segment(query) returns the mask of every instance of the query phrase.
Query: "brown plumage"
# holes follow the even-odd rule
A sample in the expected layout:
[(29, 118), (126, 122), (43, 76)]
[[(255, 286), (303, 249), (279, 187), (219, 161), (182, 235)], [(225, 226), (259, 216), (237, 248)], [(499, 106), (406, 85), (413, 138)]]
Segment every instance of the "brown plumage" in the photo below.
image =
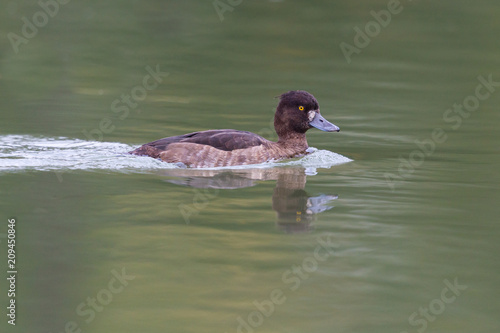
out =
[(278, 142), (270, 141), (251, 132), (228, 129), (220, 130), (210, 130), (169, 137), (148, 143), (129, 153), (137, 155), (145, 155), (171, 163), (182, 163), (189, 167), (200, 168), (255, 164), (273, 160), (278, 160), (300, 156), (305, 154), (308, 146), (305, 134), (308, 129), (315, 127), (321, 130), (330, 132), (339, 131), (338, 127), (330, 123), (320, 115), (319, 106), (314, 96), (304, 91), (291, 91), (280, 96), (280, 100), (275, 115), (274, 126), (278, 136)]

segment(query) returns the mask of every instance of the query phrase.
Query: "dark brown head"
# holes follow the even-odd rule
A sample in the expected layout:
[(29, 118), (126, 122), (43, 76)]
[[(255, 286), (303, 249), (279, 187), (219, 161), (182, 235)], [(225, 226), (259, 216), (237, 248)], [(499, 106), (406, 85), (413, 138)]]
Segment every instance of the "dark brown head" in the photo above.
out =
[(332, 132), (337, 132), (341, 130), (338, 127), (328, 121), (320, 115), (319, 105), (314, 96), (307, 92), (298, 90), (300, 91), (290, 91), (281, 95), (280, 100), (275, 114), (274, 125), (279, 138), (284, 138), (296, 134), (303, 134), (308, 130), (313, 127), (317, 128), (323, 131)]

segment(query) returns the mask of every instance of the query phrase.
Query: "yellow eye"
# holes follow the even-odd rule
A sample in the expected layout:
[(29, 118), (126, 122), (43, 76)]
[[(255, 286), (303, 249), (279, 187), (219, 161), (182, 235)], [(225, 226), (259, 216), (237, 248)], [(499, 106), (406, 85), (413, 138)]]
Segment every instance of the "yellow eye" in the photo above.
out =
[(304, 107), (303, 106), (299, 106), (299, 110), (302, 111), (304, 110)]

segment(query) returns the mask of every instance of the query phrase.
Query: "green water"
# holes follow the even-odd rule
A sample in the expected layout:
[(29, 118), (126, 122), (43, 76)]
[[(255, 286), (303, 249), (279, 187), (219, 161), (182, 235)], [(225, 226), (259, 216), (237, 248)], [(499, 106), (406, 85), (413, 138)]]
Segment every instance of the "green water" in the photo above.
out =
[[(387, 10), (389, 1), (243, 1), (224, 13), (222, 22), (211, 1), (69, 1), (33, 35), (14, 49), (8, 33), (22, 37), (23, 17), (31, 21), (41, 8), (36, 1), (6, 1), (0, 11), (0, 138), (3, 143), (0, 167), (0, 239), (2, 276), (7, 277), (7, 219), (16, 219), (16, 326), (7, 324), (7, 279), (0, 279), (1, 332), (314, 332), (499, 332), (499, 286), (499, 119), (500, 86), (477, 86), (489, 78), (500, 83), (500, 8), (497, 1), (402, 1), (388, 23), (346, 59), (340, 47), (342, 42), (355, 46), (355, 29), (375, 20), (369, 12)], [(274, 168), (215, 171), (172, 170), (146, 158), (122, 156), (122, 151), (159, 138), (212, 128), (230, 128), (252, 131), (276, 140), (270, 126), (279, 93), (301, 88), (315, 94), (325, 118), (342, 128), (340, 133), (308, 132), (308, 145), (353, 159), (352, 163), (312, 165), (302, 162)], [(100, 151), (90, 159), (81, 151), (61, 162), (59, 154), (75, 152), (80, 144)], [(140, 90), (149, 71), (168, 73), (145, 81), (149, 88)], [(143, 93), (140, 100), (127, 105), (122, 96)], [(32, 155), (16, 155), (21, 146)], [(453, 107), (460, 103), (470, 103), (462, 110)], [(57, 139), (57, 150), (49, 142)]]

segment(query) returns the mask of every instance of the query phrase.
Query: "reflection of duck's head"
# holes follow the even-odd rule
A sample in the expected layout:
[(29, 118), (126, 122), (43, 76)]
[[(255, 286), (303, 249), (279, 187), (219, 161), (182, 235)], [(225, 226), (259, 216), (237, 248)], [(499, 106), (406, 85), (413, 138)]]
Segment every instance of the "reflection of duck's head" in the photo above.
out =
[(291, 136), (295, 136), (298, 134), (303, 134), (308, 130), (314, 127), (324, 131), (330, 132), (341, 131), (338, 127), (329, 122), (321, 116), (318, 103), (313, 95), (305, 91), (291, 91), (281, 95), (279, 103), (275, 114), (274, 125), (280, 141), (287, 139)]
[(272, 205), (277, 214), (277, 224), (281, 230), (291, 233), (307, 232), (313, 228), (313, 223), (316, 214), (332, 208), (331, 201), (338, 197), (335, 195), (322, 195), (314, 197), (310, 196), (305, 190), (306, 176), (304, 169), (289, 169), (285, 172), (279, 174), (272, 198)]

